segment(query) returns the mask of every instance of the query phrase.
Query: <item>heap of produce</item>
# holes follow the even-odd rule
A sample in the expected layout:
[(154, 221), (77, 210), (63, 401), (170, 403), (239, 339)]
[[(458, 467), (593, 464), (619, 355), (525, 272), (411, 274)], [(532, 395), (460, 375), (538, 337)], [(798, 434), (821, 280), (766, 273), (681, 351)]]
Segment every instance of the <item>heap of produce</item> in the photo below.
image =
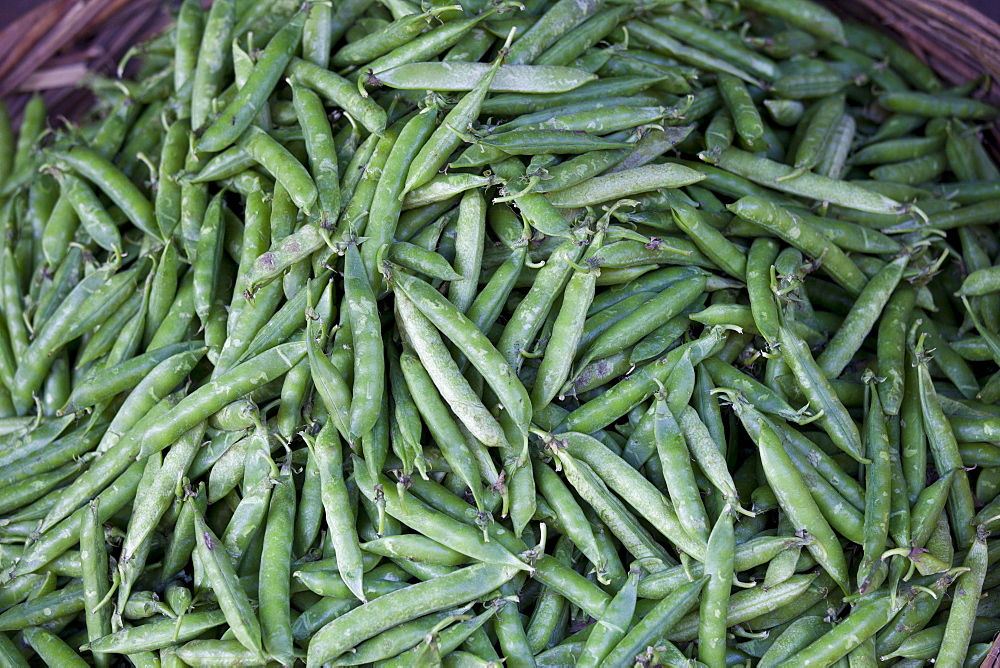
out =
[(980, 134), (1000, 113), (979, 99), (983, 80), (951, 89), (902, 45), (805, 0), (649, 2), (587, 0), (327, 2), (184, 0), (173, 28), (133, 50), (135, 78), (91, 81), (99, 104), (77, 125), (48, 118), (40, 97), (29, 102), (16, 132), (6, 111), (0, 120), (0, 663), (12, 666), (642, 666), (979, 666), (1000, 627), (1000, 543), (989, 536), (1000, 524), (1000, 173)]

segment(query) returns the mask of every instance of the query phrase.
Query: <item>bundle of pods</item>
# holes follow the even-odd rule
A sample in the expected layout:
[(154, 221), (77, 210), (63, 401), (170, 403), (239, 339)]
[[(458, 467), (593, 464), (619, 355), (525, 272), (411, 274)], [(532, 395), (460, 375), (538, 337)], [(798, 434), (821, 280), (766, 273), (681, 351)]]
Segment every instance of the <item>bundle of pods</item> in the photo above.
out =
[(46, 109), (36, 97), (16, 132), (0, 114), (0, 569), (0, 660), (5, 665), (111, 666), (362, 665), (389, 666), (839, 666), (994, 665), (991, 644), (1000, 624), (1000, 545), (988, 535), (1000, 523), (1000, 174), (977, 133), (1000, 112), (975, 98), (982, 81), (950, 89), (901, 45), (803, 0), (482, 2), (223, 0), (185, 0), (170, 31), (133, 51), (142, 61), (136, 80), (93, 81), (101, 102), (90, 123), (46, 127)]

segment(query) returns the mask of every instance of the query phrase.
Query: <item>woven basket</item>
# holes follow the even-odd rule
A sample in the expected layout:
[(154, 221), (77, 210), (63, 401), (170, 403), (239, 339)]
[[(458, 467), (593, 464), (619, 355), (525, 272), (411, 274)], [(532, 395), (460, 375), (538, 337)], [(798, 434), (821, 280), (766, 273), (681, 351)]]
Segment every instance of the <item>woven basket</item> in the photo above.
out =
[[(16, 120), (32, 92), (42, 92), (53, 117), (77, 118), (89, 108), (89, 94), (79, 86), (91, 72), (112, 74), (121, 58), (132, 44), (150, 38), (170, 22), (171, 0), (47, 0), (0, 31), (0, 96), (9, 106)], [(938, 72), (945, 81), (957, 85), (987, 74), (993, 85), (982, 87), (984, 98), (1000, 107), (1000, 25), (962, 0), (822, 0), (839, 14), (880, 28), (902, 42)], [(1000, 133), (995, 123), (987, 137), (993, 149), (1000, 152)]]

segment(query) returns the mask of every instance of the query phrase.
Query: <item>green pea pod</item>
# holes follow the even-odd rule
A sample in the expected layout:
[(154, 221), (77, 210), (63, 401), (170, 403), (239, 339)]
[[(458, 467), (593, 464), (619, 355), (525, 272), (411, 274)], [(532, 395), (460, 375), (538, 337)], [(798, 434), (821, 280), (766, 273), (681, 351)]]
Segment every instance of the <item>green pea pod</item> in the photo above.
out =
[(565, 419), (559, 430), (563, 428), (584, 433), (591, 433), (606, 426), (626, 414), (652, 395), (657, 390), (657, 381), (664, 382), (686, 351), (690, 351), (691, 363), (695, 365), (720, 350), (726, 339), (725, 330), (721, 327), (713, 327), (703, 334), (700, 338), (675, 348), (660, 359), (649, 362), (605, 392), (599, 400), (588, 402), (571, 412)]
[(892, 489), (889, 435), (886, 428), (886, 419), (879, 396), (878, 388), (871, 385), (869, 389), (870, 403), (866, 424), (866, 445), (868, 458), (873, 462), (866, 470), (864, 545), (864, 552), (858, 572), (859, 592), (864, 593), (879, 585), (878, 569), (888, 536)]
[(287, 191), (292, 200), (300, 209), (309, 213), (318, 196), (317, 188), (308, 171), (294, 155), (280, 143), (263, 130), (251, 125), (239, 138), (238, 146), (248, 154), (279, 182)]
[(779, 336), (783, 358), (787, 363), (811, 405), (823, 415), (817, 420), (837, 446), (859, 461), (866, 461), (862, 452), (860, 435), (856, 426), (830, 385), (826, 377), (818, 366), (804, 341), (782, 323), (779, 327)]
[[(92, 641), (111, 633), (111, 610), (109, 606), (98, 608), (110, 589), (108, 578), (109, 564), (103, 529), (98, 521), (97, 505), (92, 502), (81, 524), (80, 544), (81, 548), (81, 563), (85, 565), (83, 581), (83, 594), (86, 605), (86, 618), (88, 639)], [(95, 655), (95, 664), (99, 666), (111, 665), (107, 656)]]
[(191, 370), (204, 355), (204, 349), (184, 353), (179, 359), (169, 358), (161, 363), (140, 383), (112, 422), (97, 448), (104, 456), (82, 476), (75, 481), (50, 511), (40, 526), (48, 528), (63, 520), (112, 480), (126, 470), (139, 453), (141, 437), (145, 429), (156, 423), (149, 413), (157, 406), (166, 411), (175, 404), (177, 395), (168, 395)]
[(847, 593), (848, 586), (847, 564), (839, 541), (806, 489), (800, 475), (785, 452), (779, 439), (769, 427), (763, 425), (757, 441), (763, 467), (780, 504), (797, 528), (808, 532), (815, 540), (807, 546), (810, 552)]
[(271, 248), (256, 259), (252, 267), (244, 276), (244, 281), (251, 296), (263, 287), (280, 276), (295, 264), (305, 260), (325, 244), (319, 227), (311, 224), (306, 224), (292, 234), (280, 239), (274, 239)]
[(513, 568), (488, 564), (478, 564), (435, 579), (431, 582), (419, 583), (381, 597), (334, 620), (318, 631), (309, 641), (309, 663), (314, 664), (325, 663), (357, 643), (372, 637), (380, 632), (405, 621), (483, 596), (513, 577), (517, 571)]
[(405, 181), (403, 192), (408, 192), (428, 182), (446, 162), (449, 155), (460, 145), (462, 140), (452, 129), (462, 131), (481, 114), (481, 106), (506, 55), (506, 50), (502, 49), (500, 54), (471, 90), (452, 109), (443, 120), (441, 124), (426, 141), (411, 163)]
[(336, 74), (322, 67), (294, 57), (288, 66), (287, 71), (289, 75), (307, 87), (312, 89), (346, 111), (371, 133), (380, 137), (386, 128), (386, 112), (375, 102), (359, 94), (354, 85)]
[(83, 594), (83, 584), (77, 581), (62, 588), (26, 601), (10, 608), (0, 615), (0, 628), (4, 631), (21, 630), (50, 621), (55, 616), (61, 616), (69, 614), (75, 614), (83, 610), (84, 605)]
[(222, 112), (202, 134), (196, 147), (197, 152), (213, 153), (221, 151), (236, 141), (249, 126), (267, 102), (301, 40), (303, 27), (310, 12), (305, 9), (296, 13), (269, 42), (257, 58), (250, 75), (245, 84)]
[(942, 410), (928, 370), (926, 358), (918, 352), (917, 363), (919, 383), (918, 390), (919, 402), (922, 409), (924, 429), (927, 436), (927, 442), (936, 467), (939, 471), (952, 472), (954, 476), (949, 492), (949, 501), (947, 508), (957, 540), (960, 545), (969, 545), (973, 539), (975, 532), (971, 522), (974, 513), (972, 493), (967, 474), (952, 430)]
[(226, 621), (236, 637), (245, 648), (263, 658), (260, 625), (245, 592), (241, 588), (229, 556), (222, 547), (222, 543), (207, 526), (203, 517), (196, 511), (194, 515), (194, 530), (196, 538), (196, 550), (209, 585), (215, 593)]
[[(290, 82), (298, 120), (303, 127), (312, 178), (317, 188), (320, 207), (320, 226), (324, 228), (332, 228), (335, 224), (341, 205), (339, 169), (332, 131), (321, 101), (316, 94), (298, 84), (293, 78)], [(315, 6), (312, 11), (317, 12), (321, 6)]]
[(114, 252), (122, 247), (122, 241), (121, 234), (114, 221), (90, 186), (82, 179), (72, 174), (65, 173), (59, 176), (61, 190), (66, 196), (77, 216), (83, 224), (84, 228), (96, 244), (106, 250)]
[(435, 382), (413, 352), (405, 349), (400, 356), (400, 365), (411, 395), (423, 419), (453, 471), (459, 476), (464, 484), (470, 489), (478, 509), (482, 512), (483, 504), (480, 479), (481, 471), (471, 448), (464, 435), (452, 419), (435, 386)]
[(602, 616), (597, 620), (595, 628), (590, 634), (578, 660), (577, 666), (597, 667), (625, 636), (635, 611), (636, 593), (638, 582), (638, 573), (632, 572), (624, 586), (610, 602)]
[(887, 624), (898, 611), (892, 596), (885, 596), (874, 601), (857, 606), (841, 623), (806, 647), (795, 654), (795, 661), (802, 661), (807, 665), (812, 662), (830, 665), (844, 657)]
[(135, 184), (112, 163), (88, 147), (82, 146), (74, 146), (63, 150), (53, 151), (52, 156), (56, 163), (67, 167), (93, 183), (112, 200), (135, 226), (155, 239), (159, 239), (153, 205)]
[(384, 373), (384, 352), (375, 298), (357, 244), (348, 243), (344, 275), (345, 300), (354, 344), (354, 379), (348, 427), (351, 444), (372, 429), (377, 419), (383, 391)]
[(496, 394), (505, 411), (509, 413), (524, 435), (530, 422), (531, 408), (530, 397), (506, 361), (480, 330), (450, 302), (428, 284), (400, 272), (393, 272), (391, 279), (394, 289), (402, 291), (421, 311), (467, 358), (482, 375)]
[(403, 184), (407, 170), (411, 168), (421, 149), (431, 139), (437, 117), (437, 107), (433, 105), (410, 117), (399, 131), (398, 137), (392, 142), (392, 129), (384, 138), (392, 144), (382, 168), (377, 174), (378, 186), (371, 196), (367, 222), (354, 220), (349, 205), (344, 217), (352, 216), (345, 221), (356, 228), (351, 233), (359, 233), (363, 230), (369, 239), (362, 247), (361, 251), (373, 289), (381, 293), (384, 289), (377, 261), (383, 245), (393, 241), (400, 214), (404, 192)]
[(54, 633), (42, 627), (34, 627), (24, 630), (23, 635), (24, 640), (34, 649), (40, 659), (48, 665), (57, 665), (75, 668), (82, 668), (89, 665), (73, 648)]
[(563, 450), (556, 450), (556, 455), (566, 477), (580, 496), (592, 506), (609, 529), (635, 558), (654, 564), (658, 562), (663, 565), (672, 564), (672, 560), (663, 549), (618, 498), (612, 495), (604, 482), (591, 466)]
[[(452, 549), (479, 561), (509, 567), (525, 569), (529, 568), (505, 547), (494, 540), (485, 543), (481, 532), (471, 525), (448, 516), (411, 497), (403, 498), (395, 485), (383, 475), (376, 479), (371, 478), (365, 466), (360, 465), (354, 470), (360, 491), (373, 501), (375, 496), (374, 484), (381, 484), (386, 511), (389, 515), (407, 523), (410, 528), (438, 542), (445, 543)], [(415, 486), (421, 481), (414, 479)]]
[(362, 65), (406, 44), (426, 30), (429, 18), (438, 16), (446, 11), (450, 11), (453, 7), (432, 7), (425, 12), (401, 17), (379, 29), (347, 44), (333, 53), (329, 63), (334, 67), (340, 68), (352, 65)]
[(346, 488), (341, 470), (343, 457), (340, 443), (333, 428), (327, 427), (321, 431), (312, 447), (311, 453), (315, 456), (320, 478), (321, 496), (328, 528), (337, 558), (341, 575), (351, 592), (364, 603), (366, 599), (362, 586), (362, 575), (363, 571), (361, 550), (358, 543), (353, 515), (350, 510)]
[(147, 429), (143, 437), (142, 454), (157, 452), (168, 446), (179, 436), (211, 415), (224, 405), (267, 384), (285, 373), (306, 356), (306, 347), (303, 342), (282, 344), (262, 353), (213, 380), (203, 385), (179, 402), (169, 415), (169, 419), (156, 424)]
[(702, 578), (684, 584), (669, 596), (658, 602), (646, 616), (629, 631), (607, 655), (600, 665), (604, 668), (622, 665), (630, 661), (650, 643), (661, 638), (664, 628), (672, 628), (697, 604), (698, 598), (708, 578)]
[(155, 650), (168, 645), (193, 639), (216, 627), (226, 623), (226, 619), (221, 609), (190, 613), (183, 616), (179, 621), (167, 618), (156, 620), (143, 625), (125, 629), (98, 639), (82, 647), (96, 653), (131, 654), (139, 652)]

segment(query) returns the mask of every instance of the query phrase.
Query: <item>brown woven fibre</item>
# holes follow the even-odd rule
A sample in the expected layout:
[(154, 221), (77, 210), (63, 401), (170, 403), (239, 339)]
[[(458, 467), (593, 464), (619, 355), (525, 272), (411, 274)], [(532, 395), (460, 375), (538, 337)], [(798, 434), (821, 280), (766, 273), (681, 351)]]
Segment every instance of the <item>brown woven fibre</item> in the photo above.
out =
[[(16, 120), (31, 92), (41, 91), (54, 117), (77, 118), (89, 108), (89, 95), (80, 85), (90, 72), (112, 74), (119, 60), (131, 45), (153, 36), (170, 21), (169, 10), (174, 3), (167, 0), (47, 0), (0, 32), (0, 97), (9, 105)], [(980, 95), (1000, 107), (1000, 25), (962, 0), (822, 0), (838, 14), (878, 27), (908, 46), (950, 84), (962, 84), (985, 74), (990, 77), (992, 85), (982, 87)], [(993, 148), (1000, 150), (1000, 134), (995, 123), (989, 136)]]
[(53, 117), (77, 118), (88, 110), (92, 97), (81, 85), (90, 73), (110, 74), (114, 72), (120, 59), (132, 45), (154, 36), (170, 22), (167, 3), (162, 0), (48, 0), (22, 16), (0, 32), (0, 97), (8, 104), (16, 122), (31, 93), (41, 92)]

